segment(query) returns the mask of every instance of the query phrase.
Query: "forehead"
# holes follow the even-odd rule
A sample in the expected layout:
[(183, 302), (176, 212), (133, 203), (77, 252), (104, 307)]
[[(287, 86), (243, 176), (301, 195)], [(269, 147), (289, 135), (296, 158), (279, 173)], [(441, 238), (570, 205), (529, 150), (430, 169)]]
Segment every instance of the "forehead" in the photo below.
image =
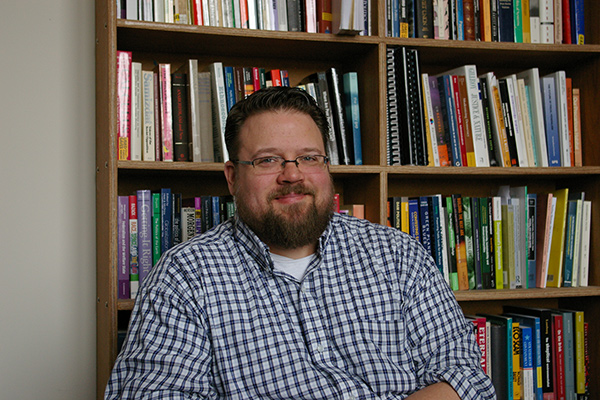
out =
[(283, 110), (264, 112), (250, 116), (241, 127), (239, 137), (239, 143), (240, 153), (247, 155), (255, 156), (267, 152), (300, 152), (308, 150), (324, 153), (324, 145), (321, 133), (312, 118), (307, 114), (296, 111)]

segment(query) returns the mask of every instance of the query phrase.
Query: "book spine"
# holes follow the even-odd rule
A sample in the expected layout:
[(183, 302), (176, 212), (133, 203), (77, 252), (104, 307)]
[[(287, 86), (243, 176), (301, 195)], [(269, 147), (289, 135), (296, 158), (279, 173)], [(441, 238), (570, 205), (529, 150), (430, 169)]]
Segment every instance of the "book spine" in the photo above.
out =
[(446, 207), (445, 207), (447, 215), (448, 241), (449, 276), (451, 288), (453, 290), (459, 290), (459, 283), (457, 267), (456, 251), (455, 212), (451, 195), (446, 197)]
[(227, 151), (224, 138), (224, 133), (227, 115), (227, 100), (223, 70), (223, 66), (221, 62), (215, 62), (210, 65), (212, 100), (213, 111), (212, 113), (213, 119), (212, 123), (213, 127), (213, 142), (215, 158), (214, 162), (223, 162), (227, 161), (229, 157)]
[(141, 285), (153, 266), (152, 241), (152, 194), (150, 190), (143, 189), (137, 191), (137, 204), (138, 226), (138, 242), (139, 248), (138, 252), (139, 264), (139, 281)]
[(358, 89), (358, 77), (356, 72), (350, 72), (343, 75), (343, 82), (345, 105), (346, 124), (349, 129), (349, 138), (348, 142), (351, 143), (353, 155), (354, 165), (363, 165), (362, 152), (362, 146), (360, 120), (360, 113)]
[(171, 68), (171, 64), (159, 64), (159, 71), (160, 96), (161, 124), (162, 154), (162, 161), (168, 162), (173, 161), (173, 136), (172, 101)]
[(161, 193), (152, 193), (152, 261), (154, 266), (160, 258), (162, 254), (161, 237)]
[(504, 262), (503, 257), (503, 240), (502, 236), (503, 228), (501, 200), (499, 196), (492, 196), (492, 205), (494, 245), (495, 282), (495, 289), (503, 289), (504, 286), (503, 269)]
[(142, 161), (142, 65), (138, 62), (131, 62), (131, 91), (130, 114), (130, 159), (136, 161)]
[(130, 290), (130, 298), (135, 298), (139, 288), (139, 251), (138, 228), (138, 220), (137, 199), (137, 195), (129, 195), (129, 240), (129, 248)]
[(172, 194), (170, 188), (163, 188), (160, 192), (160, 228), (161, 250), (162, 254), (171, 248), (173, 244), (173, 233), (172, 231), (173, 217)]
[(187, 74), (177, 72), (172, 74), (172, 101), (173, 133), (173, 152), (175, 161), (189, 161), (189, 151), (190, 147), (188, 125), (188, 117), (189, 109), (188, 94), (189, 86), (187, 80)]
[(143, 106), (142, 125), (143, 129), (142, 134), (142, 145), (143, 149), (142, 154), (142, 160), (147, 161), (155, 161), (155, 131), (156, 127), (155, 123), (154, 94), (154, 73), (151, 71), (142, 71), (143, 91)]
[(117, 248), (118, 256), (118, 299), (130, 299), (130, 271), (129, 260), (130, 256), (129, 245), (129, 196), (118, 196), (117, 212), (118, 222), (117, 226), (118, 232), (118, 244)]
[(130, 134), (131, 122), (130, 118), (131, 96), (131, 73), (132, 53), (128, 51), (117, 51), (117, 116), (118, 160), (130, 160)]

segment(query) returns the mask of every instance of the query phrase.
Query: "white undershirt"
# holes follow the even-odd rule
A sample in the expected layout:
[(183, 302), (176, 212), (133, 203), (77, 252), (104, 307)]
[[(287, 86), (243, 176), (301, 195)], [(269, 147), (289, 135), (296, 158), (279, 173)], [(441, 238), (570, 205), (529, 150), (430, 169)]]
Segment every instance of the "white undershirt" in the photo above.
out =
[(306, 257), (298, 259), (294, 259), (279, 255), (271, 253), (271, 255), (274, 265), (274, 269), (285, 273), (295, 278), (299, 281), (301, 281), (310, 263), (315, 256), (315, 254), (310, 255)]

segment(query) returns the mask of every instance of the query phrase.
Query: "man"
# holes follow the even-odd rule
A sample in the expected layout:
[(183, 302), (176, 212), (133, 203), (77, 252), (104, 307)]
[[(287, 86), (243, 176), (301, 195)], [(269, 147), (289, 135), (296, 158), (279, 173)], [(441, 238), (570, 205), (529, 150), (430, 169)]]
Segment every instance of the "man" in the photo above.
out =
[(471, 329), (429, 254), (411, 238), (397, 230), (347, 216), (332, 213), (333, 187), (324, 146), (329, 125), (315, 102), (302, 89), (272, 88), (259, 91), (233, 107), (227, 120), (226, 139), (230, 159), (224, 166), (229, 189), (236, 201), (237, 216), (210, 231), (166, 252), (139, 291), (126, 343), (116, 363), (106, 393), (106, 399), (404, 399), (494, 399), (492, 383), (480, 368), (480, 354)]

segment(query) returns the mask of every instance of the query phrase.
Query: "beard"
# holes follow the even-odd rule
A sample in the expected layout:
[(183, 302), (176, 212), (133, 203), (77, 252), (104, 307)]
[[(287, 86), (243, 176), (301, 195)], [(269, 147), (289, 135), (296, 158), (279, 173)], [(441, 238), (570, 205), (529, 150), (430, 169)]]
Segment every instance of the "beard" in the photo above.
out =
[[(268, 245), (284, 249), (296, 249), (316, 242), (327, 227), (333, 213), (333, 187), (331, 183), (327, 199), (322, 207), (317, 206), (315, 192), (301, 184), (284, 187), (268, 195), (268, 208), (264, 213), (260, 214), (248, 207), (244, 200), (244, 196), (237, 189), (235, 195), (237, 212), (242, 221), (247, 224), (261, 240)], [(275, 212), (272, 202), (275, 198), (293, 193), (313, 196), (310, 204), (298, 204), (286, 205), (284, 212)]]

